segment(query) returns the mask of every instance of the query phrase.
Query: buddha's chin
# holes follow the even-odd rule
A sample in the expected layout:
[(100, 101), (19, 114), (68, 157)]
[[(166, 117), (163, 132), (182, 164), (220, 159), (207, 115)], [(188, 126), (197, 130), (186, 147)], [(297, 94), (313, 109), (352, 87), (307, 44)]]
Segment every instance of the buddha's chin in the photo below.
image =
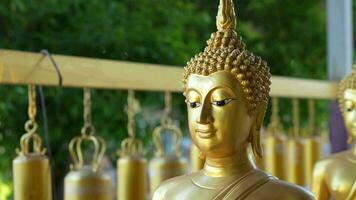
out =
[(199, 151), (206, 152), (210, 152), (215, 150), (213, 149), (215, 149), (219, 146), (219, 142), (212, 138), (203, 138), (197, 137), (194, 142), (196, 146), (201, 150)]

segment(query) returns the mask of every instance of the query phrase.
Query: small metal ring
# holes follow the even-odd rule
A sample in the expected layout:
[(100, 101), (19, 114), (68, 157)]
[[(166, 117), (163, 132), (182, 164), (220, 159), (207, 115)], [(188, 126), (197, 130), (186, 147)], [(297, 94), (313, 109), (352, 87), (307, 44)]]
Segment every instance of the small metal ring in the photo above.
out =
[(90, 136), (94, 135), (95, 131), (95, 130), (94, 126), (90, 125), (88, 125), (84, 126), (81, 130), (81, 134), (85, 136)]
[(32, 133), (36, 131), (38, 127), (38, 124), (35, 122), (31, 120), (28, 120), (25, 124), (25, 126), (24, 127), (27, 132)]

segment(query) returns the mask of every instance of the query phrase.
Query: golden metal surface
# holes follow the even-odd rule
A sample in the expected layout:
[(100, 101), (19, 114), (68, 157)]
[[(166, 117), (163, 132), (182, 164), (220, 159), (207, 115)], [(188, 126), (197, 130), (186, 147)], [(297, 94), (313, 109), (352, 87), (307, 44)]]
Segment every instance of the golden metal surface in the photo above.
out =
[(13, 168), (14, 200), (52, 200), (51, 175), (51, 171), (49, 161), (47, 157), (41, 154), (37, 153), (29, 153), (17, 156), (13, 161)]
[(273, 135), (268, 135), (265, 140), (264, 143), (264, 170), (279, 178), (284, 180), (285, 178), (284, 153), (285, 153), (284, 149), (284, 145), (285, 139), (282, 135), (278, 135), (272, 136)]
[(135, 115), (138, 111), (139, 106), (137, 101), (134, 95), (134, 91), (130, 90), (129, 89), (127, 102), (128, 102), (127, 110), (128, 120), (128, 125), (127, 125), (129, 137), (123, 140), (121, 144), (121, 148), (119, 152), (120, 157), (117, 162), (117, 195), (118, 199), (123, 200), (145, 200), (148, 192), (147, 181), (147, 160), (143, 157), (144, 153), (143, 146), (142, 142), (136, 138), (135, 127)]
[(303, 143), (304, 163), (304, 170), (305, 168), (304, 174), (304, 178), (306, 185), (310, 188), (312, 184), (313, 170), (316, 163), (320, 158), (321, 146), (320, 138), (318, 137), (308, 136), (307, 138), (303, 139), (302, 145)]
[(160, 157), (155, 157), (151, 160), (149, 164), (150, 186), (151, 194), (155, 193), (154, 192), (162, 182), (168, 179), (182, 175), (184, 175), (187, 171), (187, 160), (182, 157), (179, 157), (175, 155), (166, 155), (168, 156)]
[[(84, 88), (83, 100), (84, 110), (83, 115), (84, 121), (84, 125), (81, 131), (81, 135), (72, 139), (69, 144), (69, 151), (73, 162), (71, 165), (71, 171), (66, 176), (64, 182), (64, 200), (112, 200), (112, 181), (110, 175), (100, 169), (100, 164), (105, 154), (106, 146), (105, 140), (95, 135), (95, 129), (92, 124), (91, 107), (91, 94), (89, 88)], [(85, 164), (82, 149), (82, 142), (91, 142), (94, 146), (94, 152), (90, 164)]]
[(355, 143), (356, 139), (356, 130), (355, 126), (356, 118), (356, 86), (355, 82), (356, 74), (356, 66), (354, 66), (352, 74), (348, 75), (340, 82), (339, 89), (339, 106), (344, 118), (344, 123), (348, 133), (348, 142), (352, 145), (352, 149), (350, 150), (335, 154), (318, 161), (314, 169), (313, 176), (312, 190), (319, 200), (327, 200), (331, 198), (338, 200), (352, 200), (356, 199), (356, 147)]
[(298, 138), (293, 137), (287, 139), (285, 160), (286, 164), (285, 165), (285, 180), (294, 184), (301, 185), (299, 186), (303, 186), (305, 185), (304, 174), (305, 170), (304, 169), (304, 159), (303, 146), (302, 141)]
[[(182, 89), (180, 81), (183, 70), (180, 66), (166, 66), (154, 64), (148, 64), (110, 60), (98, 59), (72, 56), (56, 55), (52, 56), (60, 68), (63, 78), (63, 87), (76, 87), (81, 88), (85, 87), (94, 88), (121, 89), (130, 89), (150, 91), (163, 91), (180, 92)], [(0, 84), (32, 84), (52, 86), (58, 86), (58, 79), (57, 74), (50, 60), (45, 58), (41, 53), (35, 53), (0, 49)], [(274, 76), (270, 79), (272, 80), (270, 96), (281, 97), (312, 98), (317, 99), (336, 99), (337, 95), (337, 82), (287, 77)], [(157, 76), (157, 74), (165, 74), (165, 76)]]
[(71, 171), (66, 175), (64, 183), (64, 187), (65, 194), (64, 199), (67, 200), (112, 200), (112, 181), (110, 175), (100, 170), (93, 171), (92, 166), (82, 166), (80, 169)]
[(286, 149), (285, 170), (286, 168), (285, 174), (286, 180), (292, 183), (302, 186), (306, 185), (305, 184), (304, 174), (305, 172), (303, 145), (302, 141), (300, 137), (300, 122), (299, 99), (292, 99), (292, 113), (293, 127), (290, 129), (286, 145)]
[[(203, 170), (191, 174), (170, 179), (164, 182), (156, 191), (153, 200), (203, 199), (225, 200), (246, 199), (314, 199), (311, 193), (297, 186), (279, 180), (256, 168), (248, 150), (250, 145), (255, 156), (261, 156), (260, 132), (268, 100), (270, 74), (266, 62), (246, 50), (245, 46), (233, 28), (235, 17), (232, 0), (220, 0), (218, 23), (219, 32), (213, 33), (204, 52), (198, 54), (187, 63), (183, 79), (188, 113), (189, 129), (193, 143), (199, 148), (206, 157), (206, 161)], [(225, 25), (220, 25), (222, 20)]]
[(280, 121), (279, 114), (278, 98), (272, 98), (272, 110), (271, 121), (267, 129), (267, 135), (264, 141), (264, 170), (281, 179), (285, 179), (284, 177), (285, 172), (284, 165), (284, 146), (285, 138), (283, 134), (283, 127)]
[(305, 175), (304, 179), (307, 187), (311, 188), (313, 172), (314, 166), (319, 159), (320, 159), (321, 149), (321, 140), (320, 133), (316, 133), (315, 112), (315, 104), (314, 100), (310, 99), (309, 101), (308, 99), (308, 105), (309, 119), (308, 128), (306, 129), (307, 133), (302, 135), (304, 135), (304, 136), (302, 144), (303, 144), (304, 162)]
[(118, 192), (117, 196), (119, 200), (145, 200), (147, 199), (146, 195), (148, 191), (147, 182), (147, 161), (143, 157), (129, 156), (123, 156), (117, 161), (118, 181)]
[[(28, 89), (29, 104), (28, 102), (28, 112), (29, 120), (25, 124), (26, 133), (21, 137), (20, 144), (20, 148), (16, 150), (18, 156), (13, 161), (13, 170), (14, 192), (14, 196), (15, 200), (51, 200), (52, 198), (51, 171), (49, 161), (45, 154), (46, 150), (42, 146), (42, 141), (37, 131), (38, 126), (35, 119), (37, 113), (36, 102), (36, 93), (35, 86), (29, 84)], [(30, 145), (32, 139), (32, 153)]]
[(201, 152), (197, 146), (193, 144), (191, 144), (190, 151), (190, 158), (191, 168), (191, 172), (196, 172), (202, 169), (203, 169), (205, 161), (205, 156), (203, 156)]

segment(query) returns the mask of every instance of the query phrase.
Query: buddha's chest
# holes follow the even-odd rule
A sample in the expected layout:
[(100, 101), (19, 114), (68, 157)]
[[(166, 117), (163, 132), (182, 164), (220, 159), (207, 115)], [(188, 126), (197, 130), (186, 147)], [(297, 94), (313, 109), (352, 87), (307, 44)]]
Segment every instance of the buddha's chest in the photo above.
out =
[[(352, 198), (356, 198), (356, 164), (346, 164), (342, 167), (339, 167), (334, 169), (328, 176), (329, 176), (327, 181), (328, 183), (328, 187), (332, 196), (335, 200), (348, 200), (351, 196), (355, 196)], [(354, 200), (355, 199), (351, 199), (349, 200)]]
[(208, 200), (215, 199), (219, 192), (217, 189), (205, 189), (197, 187), (191, 186), (189, 187), (187, 187), (174, 194), (169, 195), (165, 196), (168, 197), (167, 200), (180, 200), (185, 199), (190, 200), (197, 199)]
[(170, 190), (169, 192), (165, 194), (165, 200), (183, 200), (181, 199), (191, 200), (195, 199), (210, 200), (214, 199), (215, 200), (221, 200), (217, 197), (223, 190), (224, 192), (224, 188), (228, 187), (227, 181), (208, 180), (204, 180), (196, 181), (190, 180), (189, 183), (180, 184), (176, 184), (176, 188), (174, 190)]

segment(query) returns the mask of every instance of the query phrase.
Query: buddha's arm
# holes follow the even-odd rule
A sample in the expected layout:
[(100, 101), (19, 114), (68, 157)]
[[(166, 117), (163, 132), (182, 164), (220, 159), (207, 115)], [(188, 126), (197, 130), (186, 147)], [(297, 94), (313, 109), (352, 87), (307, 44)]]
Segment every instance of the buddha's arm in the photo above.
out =
[(164, 200), (163, 197), (158, 194), (155, 193), (152, 199), (153, 200)]
[(325, 175), (326, 171), (325, 169), (326, 167), (325, 165), (327, 164), (322, 161), (318, 163), (314, 166), (313, 176), (312, 191), (315, 195), (318, 200), (328, 200), (330, 199), (330, 195), (328, 189), (325, 179)]
[(164, 200), (164, 198), (162, 192), (158, 190), (157, 189), (154, 193), (152, 200)]
[(162, 183), (155, 191), (153, 195), (153, 196), (152, 200), (162, 200), (166, 199), (166, 192), (171, 189), (169, 189), (169, 184), (166, 183), (169, 181), (166, 181)]

